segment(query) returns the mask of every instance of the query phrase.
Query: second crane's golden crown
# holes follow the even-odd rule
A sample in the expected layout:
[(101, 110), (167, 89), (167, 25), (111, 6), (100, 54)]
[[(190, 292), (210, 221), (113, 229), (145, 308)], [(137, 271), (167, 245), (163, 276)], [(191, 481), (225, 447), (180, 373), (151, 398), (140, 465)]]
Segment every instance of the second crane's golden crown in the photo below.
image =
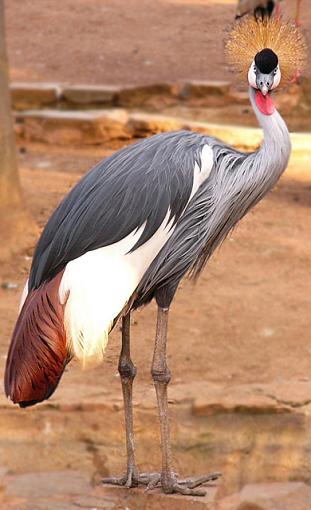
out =
[(271, 18), (260, 21), (253, 18), (246, 18), (237, 24), (230, 34), (226, 44), (226, 57), (229, 64), (244, 77), (247, 76), (248, 70), (256, 54), (265, 48), (269, 48), (273, 50), (278, 57), (282, 76), (282, 84), (284, 85), (300, 72), (305, 67), (307, 49), (304, 37), (300, 29), (295, 26), (290, 22), (286, 22)]

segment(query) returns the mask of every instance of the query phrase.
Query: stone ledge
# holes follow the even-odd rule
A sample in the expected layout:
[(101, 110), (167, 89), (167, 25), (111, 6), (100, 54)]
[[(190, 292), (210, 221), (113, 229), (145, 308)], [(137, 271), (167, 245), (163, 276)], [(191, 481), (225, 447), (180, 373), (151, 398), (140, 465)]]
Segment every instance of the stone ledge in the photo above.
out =
[[(208, 135), (220, 139), (229, 145), (234, 146), (242, 150), (251, 151), (258, 149), (263, 138), (262, 130), (258, 128), (244, 127), (193, 121), (181, 118), (149, 113), (129, 113), (125, 110), (120, 108), (113, 109), (87, 110), (82, 111), (58, 110), (32, 110), (16, 113), (15, 117), (17, 121), (16, 134), (27, 141), (43, 142), (64, 145), (70, 145), (74, 144), (85, 145), (100, 144), (111, 140), (120, 139), (140, 138), (164, 132), (184, 129)], [(293, 153), (302, 153), (306, 156), (310, 156), (311, 146), (311, 133), (291, 133), (293, 148)]]
[(230, 95), (231, 87), (230, 83), (225, 81), (194, 81), (185, 82), (182, 87), (180, 94), (180, 98), (192, 105), (199, 106), (224, 106), (230, 103), (231, 99)]
[(283, 483), (251, 484), (244, 486), (240, 493), (230, 496), (221, 500), (217, 506), (217, 510), (310, 510), (311, 506), (311, 487), (301, 482), (287, 482)]
[(117, 104), (122, 107), (132, 108), (139, 107), (151, 107), (157, 109), (169, 106), (177, 103), (180, 98), (179, 94), (180, 88), (179, 84), (161, 83), (157, 83), (149, 85), (132, 87), (127, 87), (119, 91), (117, 100)]
[[(240, 490), (240, 486), (256, 482), (298, 480), (308, 482), (310, 469), (311, 420), (309, 399), (311, 392), (311, 382), (288, 381), (257, 385), (221, 385), (197, 380), (187, 384), (172, 382), (169, 389), (169, 403), (172, 432), (172, 445), (174, 462), (182, 476), (220, 470), (224, 474), (218, 486), (223, 497)], [(73, 383), (69, 373), (65, 373), (62, 384), (50, 400), (28, 409), (19, 409), (0, 395), (0, 456), (2, 465), (11, 472), (44, 471), (64, 470), (70, 468), (104, 476), (123, 472), (125, 464), (124, 424), (122, 394), (117, 380), (112, 387), (101, 388), (98, 384), (86, 385), (76, 379)], [(159, 441), (159, 428), (154, 388), (151, 384), (135, 384), (134, 399), (134, 423), (138, 463), (144, 471), (156, 471), (161, 464)], [(7, 473), (0, 470), (0, 487)]]
[[(249, 104), (248, 93), (236, 91), (233, 85), (225, 81), (202, 81), (190, 80), (179, 83), (156, 83), (138, 86), (121, 86), (76, 84), (72, 85), (57, 83), (34, 83), (12, 82), (11, 89), (13, 108), (20, 111), (35, 108), (41, 109), (48, 106), (56, 108), (60, 106), (64, 108), (84, 108), (88, 105), (94, 107), (109, 106), (113, 107), (118, 106), (130, 108), (147, 108), (156, 110), (179, 103), (185, 103), (190, 106), (215, 107), (224, 107), (229, 104), (236, 103), (244, 105)], [(278, 95), (284, 111), (296, 106), (300, 100), (310, 103), (310, 84), (304, 80), (301, 86), (293, 86), (288, 90)]]
[(128, 117), (125, 110), (117, 109), (108, 109), (110, 110), (70, 111), (47, 110), (39, 111), (27, 111), (17, 114), (16, 118), (20, 125), (21, 136), (27, 141), (32, 141), (63, 145), (79, 145), (100, 144), (106, 141), (116, 139), (129, 139), (131, 136), (127, 128), (127, 121)]
[(11, 96), (13, 109), (18, 110), (24, 110), (49, 106), (57, 106), (61, 93), (61, 85), (54, 83), (33, 83), (11, 82)]
[(218, 138), (231, 145), (248, 150), (253, 150), (257, 149), (261, 142), (263, 137), (262, 131), (258, 128), (247, 128), (229, 125), (224, 125), (209, 123), (193, 121), (186, 119), (175, 117), (170, 117), (158, 114), (144, 113), (134, 113), (129, 115), (129, 127), (134, 136), (144, 136), (168, 131), (184, 129), (197, 132)]
[(83, 472), (71, 470), (64, 471), (49, 471), (38, 473), (27, 473), (19, 475), (6, 475), (1, 481), (0, 504), (2, 509), (11, 510), (69, 510), (81, 509), (106, 510), (118, 510), (125, 508), (136, 510), (156, 510), (160, 509), (175, 510), (310, 510), (311, 492), (311, 487), (302, 482), (282, 482), (250, 484), (244, 486), (240, 492), (225, 497), (221, 497), (221, 489), (214, 485), (204, 487), (207, 494), (203, 497), (183, 496), (175, 494), (166, 496), (159, 488), (146, 492), (141, 488), (128, 489), (103, 485), (99, 481), (95, 484), (91, 482), (90, 476)]
[(64, 87), (62, 88), (60, 97), (62, 101), (68, 102), (69, 106), (76, 105), (86, 106), (92, 105), (96, 105), (115, 106), (117, 103), (121, 88), (117, 86), (107, 86), (85, 85), (71, 85), (73, 86)]
[(130, 508), (134, 510), (157, 510), (162, 507), (171, 510), (216, 510), (216, 504), (217, 486), (206, 487), (206, 497), (186, 497), (179, 495), (166, 495), (158, 489), (147, 492), (142, 488), (129, 489), (102, 485), (100, 482), (95, 485), (91, 483), (90, 476), (78, 471), (68, 470), (64, 471), (33, 473), (27, 473), (20, 475), (9, 475), (2, 482), (3, 492), (2, 499), (0, 493), (0, 500), (5, 506), (6, 510), (16, 509), (18, 504), (18, 510), (73, 510), (78, 508), (82, 509), (105, 510), (118, 510), (122, 508)]
[[(169, 390), (169, 400), (177, 407), (188, 409), (190, 414), (200, 417), (205, 416), (215, 416), (229, 413), (233, 415), (258, 415), (293, 414), (311, 416), (311, 381), (306, 382), (292, 381), (280, 383), (240, 385), (224, 385), (206, 382), (194, 381), (190, 384), (171, 383)], [(104, 388), (99, 390), (97, 385), (92, 386), (81, 384), (71, 385), (69, 379), (50, 399), (33, 408), (28, 409), (27, 413), (42, 412), (47, 409), (69, 412), (81, 411), (92, 412), (105, 410), (109, 412), (120, 411), (124, 407), (120, 391), (117, 395)], [(154, 410), (156, 406), (153, 384), (141, 384), (135, 388), (134, 405), (142, 411)], [(0, 409), (11, 411), (18, 410), (4, 396), (0, 396)]]

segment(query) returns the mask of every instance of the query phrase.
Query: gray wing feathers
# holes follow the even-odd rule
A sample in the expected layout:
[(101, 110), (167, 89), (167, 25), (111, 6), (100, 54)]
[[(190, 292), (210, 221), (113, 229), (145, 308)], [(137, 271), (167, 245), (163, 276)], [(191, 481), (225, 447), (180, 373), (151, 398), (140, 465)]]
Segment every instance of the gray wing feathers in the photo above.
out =
[(52, 215), (46, 226), (38, 243), (34, 256), (29, 282), (29, 289), (37, 287), (45, 281), (53, 277), (64, 268), (67, 263), (89, 251), (118, 242), (136, 229), (146, 224), (143, 234), (133, 249), (137, 248), (148, 240), (162, 224), (169, 207), (174, 223), (178, 222), (189, 200), (193, 183), (193, 173), (195, 162), (200, 166), (200, 156), (202, 148), (210, 139), (202, 135), (185, 131), (157, 135), (125, 148), (96, 165), (71, 191)]

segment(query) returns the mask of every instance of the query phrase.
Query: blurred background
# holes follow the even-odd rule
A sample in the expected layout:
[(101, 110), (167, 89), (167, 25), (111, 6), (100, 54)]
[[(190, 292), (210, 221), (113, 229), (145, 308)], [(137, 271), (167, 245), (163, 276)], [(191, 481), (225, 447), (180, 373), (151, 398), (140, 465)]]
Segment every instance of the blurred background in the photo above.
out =
[[(224, 58), (224, 42), (235, 21), (236, 4), (234, 0), (91, 0), (5, 0), (5, 34), (10, 86), (10, 97), (16, 143), (16, 152), (12, 149), (9, 166), (0, 168), (0, 375), (2, 380), (8, 347), (37, 237), (60, 200), (92, 165), (123, 146), (161, 131), (187, 128), (217, 136), (243, 150), (255, 150), (262, 139), (248, 100), (246, 83), (242, 83), (229, 71)], [(310, 337), (311, 315), (311, 77), (309, 61), (301, 80), (275, 96), (277, 104), (293, 135), (293, 153), (288, 169), (274, 190), (242, 222), (210, 262), (196, 285), (183, 280), (172, 308), (169, 331), (168, 362), (173, 375), (169, 390), (175, 469), (183, 475), (222, 471), (223, 478), (200, 503), (193, 499), (191, 508), (222, 509), (290, 509), (311, 507), (311, 348)], [(164, 503), (159, 495), (100, 488), (100, 477), (123, 472), (126, 464), (121, 385), (117, 369), (120, 346), (120, 327), (115, 327), (102, 365), (83, 371), (76, 362), (71, 362), (55, 394), (49, 401), (24, 411), (10, 404), (0, 391), (0, 508), (26, 510), (92, 508), (189, 508), (182, 498), (169, 497)], [(156, 404), (150, 372), (155, 332), (156, 308), (153, 304), (135, 313), (132, 319), (133, 359), (139, 371), (134, 385), (134, 413), (138, 463), (143, 471), (157, 471), (161, 464)], [(0, 110), (3, 133), (0, 129), (0, 166), (7, 155), (5, 147), (12, 147), (6, 110)], [(307, 0), (301, 4), (302, 31), (310, 42), (311, 6)], [(0, 90), (4, 95), (3, 17), (0, 24), (1, 75)], [(294, 18), (297, 0), (283, 0), (284, 16)]]

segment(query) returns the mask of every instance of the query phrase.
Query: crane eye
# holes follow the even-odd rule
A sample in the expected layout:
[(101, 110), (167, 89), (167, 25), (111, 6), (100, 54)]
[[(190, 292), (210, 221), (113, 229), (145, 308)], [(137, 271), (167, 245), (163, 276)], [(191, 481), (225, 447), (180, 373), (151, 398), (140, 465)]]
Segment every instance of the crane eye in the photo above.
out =
[(254, 73), (257, 74), (257, 68), (255, 65), (253, 68)]
[(277, 67), (273, 72), (274, 75), (276, 75), (278, 71)]

